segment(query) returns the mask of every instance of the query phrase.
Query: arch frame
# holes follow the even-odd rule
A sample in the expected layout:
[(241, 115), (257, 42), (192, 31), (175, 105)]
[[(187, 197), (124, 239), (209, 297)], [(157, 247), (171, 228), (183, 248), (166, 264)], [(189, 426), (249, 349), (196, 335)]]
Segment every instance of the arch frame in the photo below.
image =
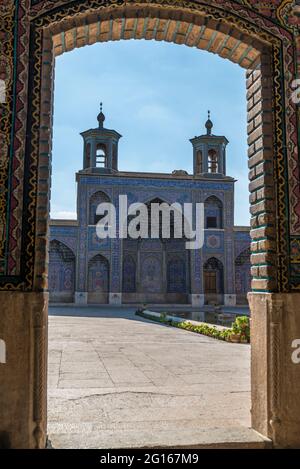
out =
[[(217, 195), (212, 195), (205, 198), (204, 203), (204, 215), (205, 219), (204, 221), (206, 229), (217, 229), (224, 230), (224, 221), (225, 214), (224, 205), (224, 200), (221, 200)], [(211, 216), (209, 212), (213, 211), (213, 218), (215, 218), (215, 222), (216, 226), (208, 226), (208, 220)]]
[(75, 254), (74, 249), (68, 241), (69, 240), (64, 239), (63, 241), (59, 239), (57, 238), (59, 237), (53, 237), (53, 238), (49, 240), (49, 248), (52, 242), (54, 242), (59, 243), (67, 247), (71, 252), (74, 257), (74, 258), (76, 262), (76, 252)]
[(101, 203), (111, 203), (111, 198), (105, 191), (101, 190), (93, 190), (93, 191), (90, 196), (89, 194), (87, 199), (88, 205), (88, 209), (87, 218), (88, 226), (95, 225), (95, 222), (92, 222), (92, 215), (94, 215), (94, 220), (97, 212), (93, 213), (92, 212), (93, 204), (94, 200), (98, 197), (103, 197), (103, 199)]
[[(89, 281), (89, 272), (92, 265), (100, 261), (102, 263), (106, 266), (107, 270), (107, 279), (108, 287), (109, 289), (110, 279), (110, 275), (111, 269), (110, 260), (103, 252), (96, 254), (90, 254), (87, 259), (87, 277)], [(107, 293), (108, 296), (108, 290), (106, 293)], [(89, 288), (88, 291), (90, 291)]]
[[(76, 277), (76, 256), (73, 250), (73, 248), (68, 245), (69, 243), (55, 238), (49, 241), (49, 257), (50, 259), (52, 244), (53, 246), (53, 252), (59, 253), (60, 261), (60, 266), (70, 264), (68, 269), (71, 269), (72, 275), (72, 288), (69, 290), (64, 290), (59, 287), (57, 295), (53, 295), (53, 291), (49, 289), (49, 293), (50, 301), (59, 302), (73, 302), (74, 300), (75, 289)], [(65, 249), (68, 259), (65, 258), (63, 252)], [(63, 276), (65, 277), (65, 268)], [(59, 277), (61, 273), (61, 267), (60, 272)]]
[[(252, 311), (260, 311), (252, 319), (252, 328), (257, 333), (252, 340), (253, 426), (279, 446), (299, 444), (300, 422), (293, 419), (300, 407), (297, 381), (286, 351), (294, 334), (300, 331), (299, 318), (295, 316), (300, 295), (288, 293), (300, 291), (300, 195), (298, 153), (300, 136), (296, 134), (300, 113), (291, 96), (292, 81), (300, 74), (300, 42), (296, 35), (297, 24), (292, 11), (294, 0), (278, 0), (266, 14), (261, 13), (249, 0), (209, 0), (205, 1), (167, 0), (132, 1), (126, 0), (60, 0), (56, 3), (52, 0), (6, 0), (1, 7), (4, 21), (0, 25), (4, 60), (0, 66), (0, 78), (4, 77), (7, 92), (5, 104), (0, 103), (0, 144), (3, 154), (0, 170), (0, 180), (4, 189), (0, 195), (0, 295), (4, 310), (1, 317), (0, 332), (5, 338), (12, 359), (10, 370), (6, 367), (0, 377), (0, 402), (6, 402), (1, 427), (12, 447), (43, 448), (46, 440), (47, 300), (47, 227), (49, 208), (51, 137), (53, 102), (53, 81), (54, 47), (56, 54), (64, 52), (63, 43), (53, 44), (53, 37), (64, 39), (66, 31), (76, 27), (76, 46), (86, 45), (87, 15), (107, 15), (109, 25), (116, 25), (114, 18), (119, 17), (119, 29), (127, 39), (134, 37), (135, 16), (130, 18), (129, 12), (136, 8), (140, 16), (152, 24), (156, 14), (163, 19), (175, 21), (175, 28), (165, 40), (183, 44), (182, 23), (210, 22), (214, 34), (222, 28), (233, 35), (239, 33), (250, 38), (255, 47), (262, 43), (260, 71), (250, 69), (247, 73), (247, 97), (250, 117), (256, 105), (261, 104), (261, 122), (256, 126), (256, 117), (249, 119), (249, 135), (250, 199), (252, 206), (252, 237), (253, 293), (249, 296)], [(20, 405), (15, 407), (13, 416), (8, 400), (12, 375), (18, 376)], [(216, 44), (210, 35), (205, 44), (211, 49)], [(113, 29), (107, 29), (105, 40), (113, 39)], [(155, 25), (150, 32), (145, 28), (148, 39), (154, 38)], [(291, 382), (290, 390), (284, 390), (281, 382)], [(23, 329), (16, 334), (17, 320), (22, 322)], [(23, 431), (18, 434), (14, 422), (18, 422)], [(22, 349), (22, 361), (17, 355)], [(17, 351), (14, 341), (20, 345)]]

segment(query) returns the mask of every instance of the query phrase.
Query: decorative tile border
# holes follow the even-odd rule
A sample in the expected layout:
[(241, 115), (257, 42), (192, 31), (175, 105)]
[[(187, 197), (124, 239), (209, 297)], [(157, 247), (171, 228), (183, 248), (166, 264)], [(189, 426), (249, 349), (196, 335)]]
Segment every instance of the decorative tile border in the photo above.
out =
[[(268, 218), (267, 203), (261, 213), (254, 213), (254, 222), (258, 223), (254, 235), (254, 251), (271, 257), (276, 243), (278, 277), (275, 283), (258, 280), (256, 291), (288, 291), (290, 287), (300, 289), (300, 270), (292, 254), (290, 261), (290, 270), (288, 263), (290, 247), (299, 239), (300, 217), (300, 202), (298, 164), (298, 132), (299, 116), (289, 94), (290, 84), (296, 76), (296, 56), (299, 60), (299, 41), (295, 36), (296, 26), (293, 1), (270, 1), (261, 10), (262, 2), (221, 0), (209, 1), (153, 0), (146, 2), (114, 0), (39, 1), (19, 0), (3, 0), (0, 8), (4, 18), (0, 24), (1, 52), (0, 78), (6, 81), (8, 101), (1, 104), (0, 131), (1, 155), (0, 178), (2, 189), (0, 193), (0, 289), (39, 289), (46, 285), (44, 268), (47, 246), (47, 231), (49, 164), (51, 148), (48, 144), (50, 136), (46, 122), (51, 123), (52, 110), (50, 78), (42, 74), (46, 66), (51, 67), (53, 62), (51, 37), (46, 34), (46, 28), (52, 28), (55, 39), (60, 29), (66, 42), (66, 30), (72, 28), (70, 22), (79, 21), (76, 31), (81, 27), (81, 36), (77, 34), (77, 41), (83, 41), (90, 37), (90, 32), (83, 26), (86, 21), (90, 28), (99, 22), (91, 20), (93, 16), (110, 17), (109, 28), (105, 33), (108, 41), (116, 34), (133, 37), (141, 31), (139, 21), (126, 14), (135, 11), (145, 24), (147, 17), (150, 29), (145, 29), (146, 37), (150, 39), (153, 35), (162, 34), (161, 21), (172, 19), (171, 28), (167, 30), (167, 40), (182, 43), (193, 39), (193, 29), (205, 14), (206, 28), (201, 29), (201, 47), (212, 51), (225, 53), (223, 26), (228, 36), (228, 25), (233, 25), (231, 36), (235, 42), (231, 47), (232, 60), (240, 62), (249, 60), (251, 49), (245, 49), (239, 57), (233, 53), (243, 51), (244, 43), (237, 45), (235, 34), (240, 30), (244, 36), (254, 36), (273, 45), (272, 69), (276, 138), (270, 151), (275, 153), (273, 172), (277, 204), (277, 226), (259, 232), (262, 217)], [(252, 203), (256, 205), (269, 196), (263, 193), (269, 183), (258, 161), (252, 168)], [(249, 132), (250, 145), (256, 145), (260, 137), (256, 140), (257, 128)], [(252, 40), (252, 49), (259, 47), (258, 40)], [(258, 160), (259, 150), (250, 156)], [(63, 46), (55, 43), (56, 51)], [(253, 77), (254, 72), (248, 76), (248, 83)], [(267, 129), (262, 136), (268, 138)], [(40, 94), (42, 85), (46, 91)], [(289, 242), (289, 231), (293, 237)]]

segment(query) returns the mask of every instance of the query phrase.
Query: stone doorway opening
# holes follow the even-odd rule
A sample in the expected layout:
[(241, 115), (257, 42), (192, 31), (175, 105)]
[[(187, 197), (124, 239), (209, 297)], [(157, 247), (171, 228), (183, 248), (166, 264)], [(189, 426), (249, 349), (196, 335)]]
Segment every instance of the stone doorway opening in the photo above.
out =
[[(127, 290), (134, 290), (130, 298), (122, 291), (122, 305), (119, 309), (108, 306), (106, 312), (109, 317), (105, 317), (105, 308), (99, 307), (100, 317), (96, 315), (97, 308), (80, 309), (77, 304), (74, 308), (74, 318), (72, 318), (72, 308), (62, 308), (62, 317), (58, 317), (59, 307), (55, 307), (50, 297), (49, 309), (48, 408), (48, 436), (53, 447), (62, 447), (59, 445), (94, 444), (110, 446), (118, 441), (123, 445), (126, 432), (127, 444), (142, 445), (146, 443), (146, 434), (149, 439), (148, 444), (153, 444), (154, 440), (149, 427), (156, 427), (156, 441), (162, 438), (161, 445), (170, 441), (165, 439), (167, 431), (173, 435), (173, 442), (179, 443), (178, 437), (181, 433), (180, 443), (187, 442), (196, 431), (191, 442), (198, 438), (202, 440), (204, 430), (209, 434), (213, 420), (218, 428), (218, 434), (225, 436), (229, 424), (234, 427), (234, 440), (239, 430), (246, 438), (247, 430), (250, 425), (249, 347), (227, 349), (232, 358), (237, 352), (242, 361), (239, 365), (228, 359), (228, 366), (222, 365), (217, 349), (225, 345), (208, 340), (205, 346), (202, 341), (203, 337), (199, 337), (202, 346), (207, 347), (206, 352), (201, 353), (201, 345), (197, 346), (190, 334), (185, 341), (193, 340), (193, 345), (184, 348), (180, 357), (179, 347), (182, 339), (172, 330), (170, 337), (164, 328), (159, 332), (156, 324), (140, 325), (138, 316), (134, 322), (134, 315), (127, 318), (125, 306), (129, 299), (135, 304), (139, 301), (132, 282)], [(160, 78), (146, 90), (150, 95), (157, 90), (158, 82), (163, 81), (164, 67), (168, 69), (173, 65), (175, 69), (181, 62), (177, 59), (170, 60), (170, 54), (179, 54), (182, 59), (193, 60), (196, 76), (201, 74), (201, 55), (204, 63), (218, 64), (220, 72), (231, 69), (239, 87), (239, 94), (244, 95), (244, 99), (239, 106), (243, 109), (244, 134), (240, 133), (245, 147), (246, 139), (245, 78), (244, 71), (230, 63), (225, 64), (223, 60), (208, 54), (166, 43), (138, 41), (123, 41), (122, 43), (98, 44), (90, 48), (84, 48), (58, 58), (55, 68), (54, 126), (53, 135), (54, 147), (52, 169), (51, 211), (55, 202), (55, 186), (60, 199), (62, 190), (55, 181), (56, 174), (55, 169), (61, 159), (62, 152), (57, 149), (57, 138), (61, 134), (59, 126), (67, 122), (74, 134), (81, 132), (85, 128), (89, 128), (86, 119), (81, 118), (79, 122), (74, 118), (73, 103), (65, 95), (61, 77), (63, 76), (68, 88), (76, 88), (74, 83), (85, 83), (89, 92), (82, 91), (79, 101), (75, 101), (75, 110), (81, 108), (80, 102), (93, 108), (95, 112), (90, 112), (92, 124), (98, 111), (98, 103), (93, 102), (98, 98), (98, 89), (102, 90), (101, 98), (104, 102), (103, 109), (105, 113), (105, 127), (117, 129), (123, 136), (124, 141), (133, 137), (121, 120), (120, 124), (114, 128), (115, 117), (111, 116), (111, 108), (116, 101), (120, 107), (130, 109), (130, 121), (145, 104), (140, 98), (137, 109), (125, 105), (122, 94), (117, 91), (113, 103), (106, 98), (106, 81), (97, 78), (97, 86), (93, 78), (88, 77), (92, 72), (82, 73), (80, 79), (73, 80), (70, 70), (80, 66), (81, 70), (89, 69), (88, 64), (93, 63), (93, 73), (97, 75), (93, 58), (101, 57), (101, 73), (115, 76), (114, 68), (105, 64), (107, 56), (121, 50), (122, 61), (118, 68), (120, 83), (128, 83), (127, 68), (135, 65), (138, 70), (144, 62), (139, 56), (138, 51), (153, 54), (156, 58), (160, 50), (164, 52), (164, 63), (157, 62), (155, 72)], [(207, 216), (216, 216), (216, 222), (211, 228), (222, 229), (223, 223), (226, 227), (231, 217), (223, 220), (223, 205), (218, 198), (207, 199), (204, 195), (208, 212)], [(91, 188), (87, 187), (88, 194), (94, 190), (89, 202), (84, 204), (92, 208), (100, 200), (108, 200), (93, 182), (101, 173), (97, 175), (89, 174)], [(207, 118), (206, 107), (198, 97), (199, 102), (196, 106), (196, 132), (200, 127), (200, 134), (207, 132), (204, 125)], [(61, 229), (60, 239), (73, 246), (74, 227), (70, 228), (70, 238), (66, 237), (67, 225), (62, 230), (58, 225), (52, 234), (50, 224), (50, 241), (53, 235), (57, 238)], [(178, 302), (180, 283), (176, 277), (176, 284), (171, 274), (167, 276), (173, 284), (171, 305)], [(147, 296), (141, 295), (141, 307), (145, 302), (162, 303), (164, 299), (157, 300), (157, 293), (150, 288)], [(82, 150), (80, 138), (78, 156), (75, 149), (71, 149), (71, 161), (77, 160), (74, 171), (78, 171), (82, 163)], [(124, 155), (123, 145), (119, 146), (119, 172), (126, 169), (130, 152)], [(186, 139), (186, 160), (190, 160), (190, 167), (182, 166), (191, 173), (192, 168), (193, 148), (189, 141), (191, 131)], [(217, 125), (213, 117), (215, 131), (212, 133), (226, 135), (230, 142), (234, 142), (235, 136), (229, 134), (222, 126), (223, 120)], [(172, 345), (159, 346), (159, 337), (179, 342), (177, 346), (173, 345), (169, 353), (172, 357), (164, 357), (165, 350)], [(134, 249), (130, 248), (130, 246), (122, 245), (126, 254), (125, 261), (135, 264)], [(214, 393), (210, 392), (210, 402), (216, 401), (217, 406), (214, 411), (204, 397), (209, 386), (215, 389)], [(148, 189), (146, 203), (151, 217), (150, 202), (163, 203), (162, 199), (150, 197)], [(144, 347), (138, 342), (141, 335), (146, 343), (151, 337), (157, 344), (152, 347)], [(227, 175), (236, 175), (228, 165), (236, 159), (228, 150)], [(162, 245), (156, 246), (145, 252), (160, 257)], [(220, 264), (218, 260), (209, 258), (207, 266), (213, 269)], [(231, 367), (239, 369), (234, 380), (227, 378)], [(144, 160), (150, 158), (139, 141), (137, 145)], [(164, 255), (176, 251), (176, 247), (170, 250), (167, 239), (164, 243)], [(90, 210), (86, 215), (90, 225), (94, 225), (94, 211)], [(227, 421), (224, 417), (230, 401), (233, 408)], [(112, 198), (109, 186), (104, 183), (100, 188)], [(198, 123), (199, 108), (204, 109), (203, 123)], [(147, 126), (148, 134), (155, 140), (157, 133)], [(246, 154), (244, 150), (242, 162), (246, 178)], [(176, 94), (184, 93), (184, 86), (177, 85)], [(131, 269), (126, 268), (126, 282), (130, 281)], [(72, 210), (73, 207), (55, 206), (57, 210)], [(170, 261), (165, 264), (166, 271), (174, 269)], [(188, 399), (194, 401), (193, 419)], [(178, 165), (173, 160), (170, 164), (170, 173)], [(205, 372), (206, 376), (202, 375), (206, 359), (210, 363)], [(216, 107), (212, 115), (220, 116), (221, 109)], [(218, 373), (224, 378), (224, 387), (218, 381)], [(184, 273), (189, 272), (188, 259), (183, 268)], [(112, 440), (108, 439), (111, 428), (115, 428)], [(187, 128), (192, 125), (193, 120), (187, 116)], [(137, 249), (145, 253), (142, 240)], [(61, 107), (70, 110), (62, 117)], [(221, 406), (223, 411), (216, 420), (217, 411)], [(82, 220), (83, 214), (78, 209), (78, 220)], [(76, 257), (80, 263), (79, 257), (83, 251), (82, 246)], [(140, 80), (144, 81), (144, 76), (135, 71)], [(70, 143), (71, 135), (67, 134), (64, 139)], [(97, 90), (95, 94), (91, 93), (93, 83)], [(145, 75), (152, 76), (150, 66)], [(210, 344), (212, 347), (210, 357), (204, 355), (209, 352)], [(211, 296), (210, 301), (217, 302), (217, 297)], [(225, 384), (229, 380), (230, 384), (225, 393)], [(207, 184), (215, 184), (206, 176)], [(49, 278), (53, 266), (49, 262)], [(66, 171), (73, 173), (66, 162)], [(225, 200), (220, 192), (224, 205), (230, 205)], [(81, 198), (78, 194), (78, 206), (81, 207)], [(218, 232), (211, 231), (210, 235), (218, 236)], [(94, 95), (90, 105), (88, 100), (90, 95)], [(163, 103), (171, 110), (168, 100)], [(134, 400), (137, 412), (131, 407)], [(132, 94), (137, 90), (132, 83)], [(171, 183), (175, 185), (178, 180), (173, 178)], [(133, 427), (140, 428), (134, 435)], [(239, 100), (239, 96), (233, 95), (233, 100)], [(199, 84), (199, 80), (195, 79), (192, 83)], [(250, 431), (247, 436), (252, 440), (252, 435)], [(174, 256), (170, 259), (177, 261), (178, 257)], [(184, 83), (188, 86), (188, 75)], [(95, 297), (95, 303), (100, 303), (99, 299)], [(237, 152), (236, 157), (240, 157), (241, 152)], [(183, 305), (187, 304), (188, 300), (184, 299)], [(180, 100), (188, 102), (187, 97)], [(93, 397), (96, 393), (102, 397)], [(114, 409), (118, 405), (119, 413)], [(176, 109), (180, 108), (177, 100)], [(176, 365), (171, 366), (171, 359)], [(174, 157), (172, 150), (168, 153)], [(173, 123), (178, 126), (177, 119)], [(189, 397), (185, 401), (184, 394)], [(70, 435), (66, 434), (70, 427)], [(169, 71), (168, 79), (172, 78)], [(224, 366), (223, 372), (218, 371)], [(134, 189), (130, 187), (129, 194)], [(218, 278), (218, 288), (221, 279)], [(120, 337), (120, 327), (123, 331)], [(108, 402), (112, 408), (107, 408)], [(70, 158), (66, 155), (67, 163)], [(229, 180), (228, 185), (234, 184)], [(238, 134), (236, 127), (234, 134)], [(205, 183), (205, 176), (201, 183)], [(145, 146), (149, 145), (146, 139)], [(142, 163), (146, 166), (147, 160)], [(138, 96), (142, 93), (139, 89)], [(88, 325), (93, 322), (93, 327)], [(196, 71), (197, 65), (200, 70)], [(204, 90), (206, 79), (203, 84)], [(127, 174), (128, 178), (133, 175)], [(161, 278), (158, 282), (160, 287)]]
[[(265, 44), (261, 44), (261, 50), (258, 49), (258, 44), (247, 45), (235, 40), (232, 46), (236, 54), (227, 53), (232, 57), (235, 57), (234, 61), (245, 68), (250, 69), (248, 79), (248, 96), (252, 98), (252, 102), (249, 106), (249, 110), (253, 109), (258, 103), (255, 97), (255, 90), (259, 89), (261, 93), (261, 66), (260, 62), (262, 53), (267, 53), (267, 48)], [(217, 259), (208, 259), (204, 267), (206, 274), (215, 274), (215, 292), (209, 291), (205, 291), (205, 296), (207, 303), (213, 299), (216, 303), (223, 303), (224, 293), (224, 275), (222, 263)], [(73, 38), (78, 38), (79, 34), (77, 25), (70, 30), (57, 32), (51, 29), (51, 50), (53, 51), (52, 60), (59, 54), (66, 52), (79, 45)], [(199, 47), (202, 43), (201, 38), (205, 38), (203, 44), (208, 44), (212, 42), (219, 52), (223, 51), (222, 43), (226, 50), (226, 35), (222, 34), (217, 42), (213, 39), (214, 31), (210, 30), (209, 26), (201, 24), (197, 29), (197, 33), (199, 33)], [(127, 17), (123, 22), (123, 30), (124, 38), (120, 33), (119, 39), (130, 37), (128, 29), (136, 27), (136, 31), (144, 30), (143, 36), (139, 38), (146, 38), (148, 33), (149, 26), (145, 26), (145, 20), (138, 26), (139, 20), (132, 24)], [(216, 207), (217, 215), (216, 228), (223, 229), (223, 208), (219, 201), (211, 198), (204, 202), (211, 209)], [(102, 34), (108, 26), (103, 20), (94, 25), (89, 25), (87, 36), (89, 38), (88, 45), (94, 41), (92, 34), (96, 27), (98, 32), (98, 42)], [(252, 136), (253, 146), (260, 137), (259, 129), (263, 123), (263, 118), (255, 124), (253, 123), (253, 128), (251, 133), (255, 130), (255, 137)], [(181, 28), (176, 27), (176, 23), (171, 21), (164, 29), (168, 32), (172, 30), (174, 33), (174, 39), (172, 42), (177, 42), (175, 32), (178, 28), (178, 34)], [(217, 164), (215, 155), (212, 155), (209, 171), (213, 173)], [(253, 111), (253, 120), (263, 113), (263, 109), (257, 109)], [(49, 50), (49, 44), (44, 37), (44, 46), (46, 41), (46, 50)], [(114, 26), (111, 26), (111, 34), (113, 34)], [(161, 19), (156, 19), (156, 23), (160, 23)], [(207, 223), (214, 222), (208, 218)], [(251, 91), (251, 84), (253, 87), (253, 94)], [(191, 30), (188, 36), (191, 37)], [(112, 35), (111, 40), (115, 39)], [(188, 41), (189, 38), (183, 38)], [(210, 225), (205, 228), (209, 229)], [(249, 86), (249, 78), (251, 83)]]

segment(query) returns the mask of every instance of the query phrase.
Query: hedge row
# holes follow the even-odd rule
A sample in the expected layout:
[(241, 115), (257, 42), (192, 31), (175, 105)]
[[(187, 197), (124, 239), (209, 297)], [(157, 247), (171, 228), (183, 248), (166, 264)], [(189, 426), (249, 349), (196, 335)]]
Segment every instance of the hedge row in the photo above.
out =
[(240, 343), (250, 343), (250, 322), (249, 317), (245, 316), (237, 317), (231, 328), (221, 330), (214, 326), (209, 324), (201, 324), (197, 325), (193, 324), (188, 321), (177, 322), (167, 318), (167, 313), (162, 313), (158, 318), (141, 311), (137, 311), (136, 314), (147, 319), (174, 327), (215, 338), (221, 340), (225, 340), (229, 342)]

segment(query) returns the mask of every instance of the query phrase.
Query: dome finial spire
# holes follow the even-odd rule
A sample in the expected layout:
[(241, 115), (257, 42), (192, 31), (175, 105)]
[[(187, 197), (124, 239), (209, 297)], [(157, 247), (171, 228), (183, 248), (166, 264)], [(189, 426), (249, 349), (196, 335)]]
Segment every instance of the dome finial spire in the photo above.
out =
[(205, 125), (205, 126), (207, 130), (207, 135), (211, 135), (213, 126), (213, 123), (210, 118), (211, 116), (211, 112), (212, 111), (208, 110), (208, 119)]
[(101, 103), (100, 101), (100, 112), (97, 117), (98, 122), (99, 124), (99, 128), (103, 128), (103, 124), (105, 120), (105, 116), (102, 111), (103, 105), (102, 101)]

